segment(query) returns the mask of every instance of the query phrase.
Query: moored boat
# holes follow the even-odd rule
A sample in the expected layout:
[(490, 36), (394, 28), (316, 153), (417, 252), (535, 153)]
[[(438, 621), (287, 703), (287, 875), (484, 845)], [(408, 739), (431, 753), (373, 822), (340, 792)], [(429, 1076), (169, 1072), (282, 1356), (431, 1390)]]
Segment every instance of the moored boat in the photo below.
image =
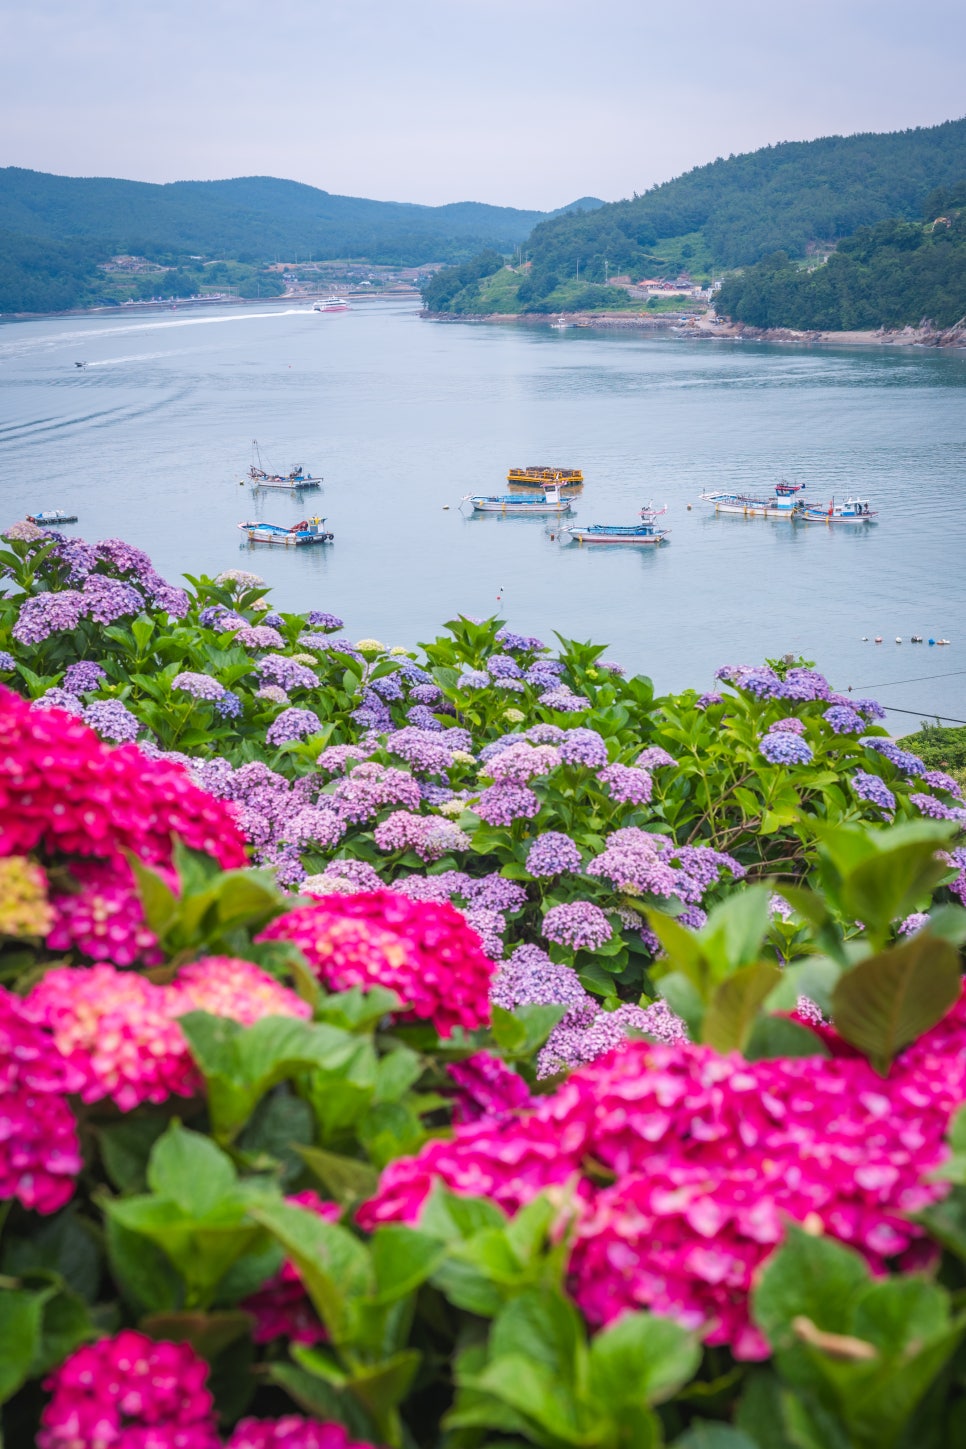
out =
[(805, 484), (787, 482), (783, 478), (774, 488), (773, 497), (764, 497), (729, 491), (718, 491), (702, 493), (699, 499), (713, 504), (716, 513), (736, 514), (751, 517), (763, 517), (793, 519), (802, 517), (807, 506), (805, 500), (799, 496), (804, 490)]
[(871, 524), (877, 521), (877, 512), (872, 510), (868, 500), (849, 497), (843, 504), (836, 504), (833, 498), (826, 506), (806, 504), (802, 516), (803, 520), (810, 522), (864, 524)]
[(523, 516), (549, 516), (566, 514), (572, 510), (571, 500), (563, 497), (558, 486), (550, 485), (540, 497), (523, 497), (516, 495), (466, 495), (461, 502), (470, 501), (475, 512)]
[(584, 481), (582, 471), (578, 469), (560, 468), (545, 466), (531, 466), (527, 467), (512, 467), (508, 470), (507, 479), (509, 485), (543, 491), (550, 485), (555, 485), (563, 490), (574, 490), (582, 487)]
[(304, 546), (322, 544), (332, 541), (335, 536), (324, 528), (325, 518), (315, 517), (303, 520), (289, 527), (285, 527), (261, 521), (251, 521), (239, 523), (238, 528), (246, 533), (250, 542), (262, 542), (286, 546)]
[(296, 465), (288, 475), (271, 474), (253, 464), (249, 470), (249, 477), (253, 487), (264, 489), (290, 490), (305, 489), (318, 489), (323, 481), (322, 475), (314, 476), (305, 473), (301, 465)]
[(661, 544), (667, 540), (670, 530), (655, 527), (655, 520), (667, 512), (667, 507), (657, 511), (649, 505), (640, 510), (641, 523), (637, 525), (613, 525), (599, 524), (583, 527), (568, 525), (561, 528), (561, 533), (580, 543), (623, 544), (642, 546), (652, 546)]
[(27, 520), (38, 526), (43, 527), (61, 524), (78, 522), (78, 515), (69, 513), (61, 509), (42, 510), (34, 515), (27, 515)]

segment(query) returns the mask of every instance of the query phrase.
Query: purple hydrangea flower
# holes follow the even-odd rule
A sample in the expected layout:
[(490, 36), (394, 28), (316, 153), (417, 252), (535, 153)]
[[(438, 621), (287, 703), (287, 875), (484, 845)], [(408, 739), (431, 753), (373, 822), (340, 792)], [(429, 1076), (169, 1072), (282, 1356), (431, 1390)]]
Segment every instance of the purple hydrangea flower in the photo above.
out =
[(526, 862), (527, 869), (534, 877), (552, 877), (567, 872), (579, 871), (581, 867), (581, 854), (575, 842), (564, 833), (549, 831), (535, 837), (529, 849)]
[[(8, 672), (13, 671), (16, 667), (16, 663), (13, 657), (6, 651), (0, 650), (0, 672)], [(65, 676), (65, 684), (68, 683)]]
[(865, 727), (865, 720), (857, 711), (846, 705), (833, 705), (824, 712), (823, 717), (836, 734), (850, 733), (857, 733)]
[(83, 716), (83, 704), (75, 695), (62, 688), (52, 687), (32, 703), (35, 709), (60, 709), (79, 717)]
[(417, 703), (432, 707), (437, 705), (441, 698), (441, 690), (434, 684), (416, 684), (410, 691), (410, 699)]
[(510, 631), (508, 627), (504, 626), (495, 634), (495, 639), (507, 650), (511, 652), (542, 652), (547, 646), (536, 637), (519, 635)]
[(438, 732), (443, 731), (443, 726), (435, 717), (432, 711), (424, 705), (415, 704), (406, 711), (406, 717), (410, 724), (420, 729)]
[(374, 891), (383, 887), (383, 882), (376, 871), (368, 862), (352, 859), (334, 859), (326, 864), (325, 875), (348, 881), (361, 891)]
[(199, 612), (199, 622), (202, 627), (221, 630), (221, 620), (226, 619), (236, 620), (238, 625), (244, 624), (245, 620), (222, 604), (212, 604)]
[(913, 805), (924, 815), (937, 820), (956, 821), (962, 823), (966, 818), (966, 811), (961, 807), (952, 807), (948, 806), (934, 796), (924, 793), (914, 793), (909, 795), (909, 802)]
[(607, 746), (602, 736), (593, 729), (579, 727), (567, 730), (560, 744), (559, 751), (561, 760), (569, 764), (576, 764), (596, 769), (606, 766), (608, 762)]
[(539, 696), (538, 701), (543, 707), (559, 712), (583, 712), (591, 707), (589, 699), (582, 696), (574, 695), (568, 688), (560, 687), (546, 691)]
[(362, 661), (362, 654), (349, 640), (343, 639), (328, 639), (325, 646), (328, 651), (344, 655), (352, 658), (358, 661)]
[(666, 766), (674, 766), (678, 764), (677, 760), (661, 747), (653, 746), (647, 748), (639, 754), (634, 763), (638, 767), (652, 770)]
[(313, 610), (308, 613), (306, 617), (309, 625), (327, 632), (334, 632), (344, 627), (344, 621), (331, 613)]
[(498, 961), (502, 958), (504, 949), (502, 935), (506, 928), (506, 922), (500, 913), (491, 909), (479, 907), (468, 909), (463, 913), (468, 924), (479, 936), (484, 954), (494, 961)]
[(250, 649), (275, 649), (282, 648), (285, 642), (278, 630), (267, 625), (246, 625), (234, 630), (234, 641), (242, 647)]
[(412, 684), (426, 684), (433, 683), (432, 675), (407, 656), (398, 660), (398, 671)]
[(877, 701), (865, 698), (858, 698), (851, 701), (854, 708), (869, 720), (883, 720), (886, 716), (886, 711)]
[(71, 584), (81, 583), (96, 568), (100, 557), (97, 547), (79, 539), (72, 539), (59, 544), (52, 552), (51, 559), (57, 561), (63, 569), (66, 581)]
[(613, 933), (610, 923), (602, 910), (588, 901), (574, 901), (553, 906), (546, 913), (543, 919), (542, 932), (548, 940), (577, 949), (596, 949), (610, 940)]
[(806, 727), (804, 721), (796, 717), (792, 716), (780, 719), (768, 727), (769, 733), (789, 733), (801, 736), (805, 735)]
[(317, 715), (310, 710), (291, 707), (282, 711), (269, 726), (266, 735), (267, 742), (271, 745), (277, 747), (308, 737), (320, 731), (321, 723)]
[(508, 879), (496, 872), (477, 878), (469, 878), (461, 893), (465, 900), (471, 905), (497, 910), (503, 912), (512, 912), (522, 909), (527, 900), (526, 888), (519, 883)]
[(210, 702), (214, 702), (221, 699), (225, 693), (225, 688), (219, 681), (204, 673), (186, 671), (175, 676), (171, 683), (171, 689), (189, 694), (196, 699)]
[(667, 838), (630, 827), (613, 833), (608, 838), (605, 850), (591, 860), (585, 869), (587, 874), (608, 879), (616, 889), (665, 898), (673, 896), (677, 892), (679, 874), (662, 855), (668, 844)]
[(309, 689), (318, 687), (319, 681), (314, 672), (306, 666), (287, 656), (272, 653), (263, 656), (255, 665), (256, 671), (264, 681), (278, 685), (288, 693), (297, 689)]
[(141, 576), (154, 570), (147, 553), (121, 539), (110, 538), (101, 541), (97, 546), (101, 560), (110, 564), (120, 573), (133, 572)]
[(316, 759), (316, 768), (327, 774), (345, 774), (352, 764), (364, 760), (368, 757), (369, 751), (358, 745), (333, 745), (325, 748)]
[(243, 704), (241, 698), (235, 693), (226, 689), (219, 699), (215, 703), (215, 711), (222, 719), (235, 719), (241, 716), (243, 712)]
[(892, 792), (878, 776), (859, 771), (852, 777), (851, 784), (855, 794), (887, 812), (893, 812), (896, 807), (896, 799)]
[(284, 627), (285, 621), (282, 615), (272, 611), (263, 614), (261, 620), (261, 624), (280, 630)]
[(12, 636), (18, 643), (29, 645), (41, 642), (52, 634), (75, 629), (86, 612), (87, 602), (81, 592), (74, 590), (64, 590), (56, 592), (47, 592), (28, 597), (21, 606), (18, 618), (12, 629)]
[(93, 701), (83, 710), (83, 717), (86, 723), (104, 739), (117, 743), (133, 742), (141, 729), (140, 723), (121, 701), (114, 699)]
[(346, 778), (338, 780), (332, 788), (332, 796), (338, 803), (339, 811), (345, 819), (354, 823), (364, 823), (374, 817), (382, 808), (391, 805), (399, 805), (414, 811), (419, 809), (421, 801), (419, 785), (408, 772), (367, 761), (358, 764)]
[(924, 763), (917, 755), (905, 750), (885, 736), (868, 736), (860, 739), (859, 743), (866, 747), (875, 751), (891, 762), (903, 775), (910, 776), (922, 775), (926, 768)]
[(488, 687), (491, 681), (489, 676), (482, 671), (474, 669), (464, 669), (460, 674), (457, 681), (457, 687), (463, 689), (476, 689)]
[(803, 667), (789, 669), (783, 683), (782, 698), (804, 702), (827, 699), (830, 691), (827, 680), (817, 671)]
[(93, 661), (81, 660), (72, 664), (66, 669), (64, 679), (64, 688), (73, 694), (77, 695), (94, 691), (98, 686), (100, 680), (106, 677), (105, 670), (99, 665)]
[(714, 705), (723, 704), (723, 696), (715, 692), (707, 692), (698, 697), (694, 706), (703, 711)]
[(599, 668), (606, 670), (609, 673), (618, 677), (623, 677), (626, 673), (626, 668), (617, 661), (604, 660), (600, 662)]
[(345, 832), (345, 825), (341, 817), (335, 810), (324, 805), (305, 805), (285, 821), (282, 831), (285, 841), (298, 846), (316, 845), (324, 849), (331, 849), (341, 840)]
[(652, 778), (646, 770), (615, 763), (599, 771), (598, 780), (607, 786), (611, 797), (618, 802), (642, 805), (649, 803), (652, 793)]
[(526, 741), (520, 741), (498, 752), (487, 765), (485, 771), (494, 781), (524, 785), (532, 778), (549, 774), (561, 760), (557, 747), (549, 745), (534, 745)]
[(435, 720), (436, 729), (430, 731), (411, 725), (387, 734), (386, 743), (387, 750), (405, 760), (415, 770), (424, 774), (440, 774), (452, 765), (455, 746), (449, 744)]
[(782, 682), (774, 670), (765, 666), (725, 666), (715, 671), (715, 677), (722, 679), (760, 699), (774, 699), (787, 697)]
[(469, 878), (462, 871), (448, 870), (434, 874), (426, 875), (416, 874), (393, 881), (392, 889), (406, 895), (410, 900), (443, 903), (450, 901), (455, 895), (462, 895)]
[(898, 929), (898, 935), (912, 935), (919, 931), (928, 925), (930, 919), (927, 913), (913, 913), (903, 920)]
[[(535, 744), (561, 744), (570, 732), (554, 724), (546, 723), (539, 723), (522, 732), (524, 738)], [(511, 735), (504, 737), (504, 743), (514, 740), (516, 736)]]
[(509, 655), (493, 655), (487, 662), (487, 671), (495, 679), (522, 679), (523, 672), (517, 662)]
[(509, 826), (515, 819), (531, 819), (539, 813), (540, 805), (537, 797), (527, 786), (502, 781), (483, 791), (473, 808), (478, 816), (492, 826)]
[(576, 973), (571, 967), (553, 962), (543, 949), (535, 945), (526, 944), (517, 947), (506, 962), (499, 967), (491, 981), (490, 998), (492, 1003), (510, 1012), (523, 1005), (561, 1005), (569, 1008), (563, 1021), (575, 1024), (592, 1020), (598, 1005), (582, 986)]
[(144, 598), (132, 584), (93, 573), (85, 581), (81, 591), (84, 602), (85, 613), (94, 621), (101, 624), (110, 624), (125, 616), (142, 612), (144, 605)]
[(628, 1004), (617, 1007), (614, 1011), (599, 1010), (590, 1023), (584, 1026), (562, 1022), (554, 1029), (537, 1059), (537, 1075), (539, 1079), (584, 1065), (629, 1041), (628, 1032), (645, 1034), (664, 1044), (677, 1045), (689, 1040), (684, 1022), (674, 1014), (662, 999), (645, 1008)]
[(962, 798), (962, 787), (955, 778), (941, 771), (935, 770), (927, 770), (921, 775), (922, 781), (932, 789), (942, 790), (958, 798)]
[(372, 681), (371, 687), (380, 697), (383, 701), (390, 702), (397, 701), (403, 698), (404, 694), (403, 686), (399, 679), (393, 674), (388, 674)]
[(555, 665), (550, 661), (538, 661), (526, 671), (524, 678), (527, 685), (542, 690), (553, 690), (559, 685), (562, 668)]
[(276, 685), (265, 685), (255, 691), (255, 698), (263, 699), (276, 704), (284, 705), (290, 703), (289, 696), (283, 689)]
[(191, 602), (186, 591), (168, 583), (151, 569), (138, 579), (153, 607), (157, 610), (177, 619), (184, 619), (189, 611)]
[(813, 756), (812, 749), (805, 740), (794, 734), (778, 732), (765, 735), (760, 742), (760, 753), (772, 764), (794, 765), (811, 763)]

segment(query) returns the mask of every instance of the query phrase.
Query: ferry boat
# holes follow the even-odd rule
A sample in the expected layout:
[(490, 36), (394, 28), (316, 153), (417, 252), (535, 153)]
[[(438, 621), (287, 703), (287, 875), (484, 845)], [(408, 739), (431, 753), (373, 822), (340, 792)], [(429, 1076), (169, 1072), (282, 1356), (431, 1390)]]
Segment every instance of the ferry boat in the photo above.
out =
[(716, 513), (737, 514), (750, 517), (763, 517), (793, 519), (804, 517), (807, 504), (799, 495), (804, 491), (805, 484), (787, 482), (783, 479), (775, 485), (773, 497), (762, 497), (733, 492), (708, 492), (700, 495), (700, 499), (713, 504)]
[(462, 502), (471, 501), (474, 512), (524, 516), (564, 515), (572, 511), (572, 504), (569, 499), (562, 497), (559, 487), (549, 484), (542, 496), (533, 498), (514, 495), (484, 496), (476, 495), (465, 495)]
[(290, 547), (307, 546), (327, 543), (333, 540), (333, 533), (325, 530), (324, 525), (326, 520), (317, 516), (310, 519), (302, 520), (288, 528), (261, 521), (253, 521), (238, 523), (238, 528), (246, 533), (250, 542), (261, 542)]
[(74, 523), (78, 521), (78, 516), (67, 512), (61, 509), (52, 509), (38, 512), (37, 514), (27, 516), (28, 521), (40, 527), (47, 527), (60, 524)]
[(543, 466), (529, 466), (527, 467), (512, 467), (508, 470), (507, 481), (512, 486), (529, 488), (543, 492), (549, 484), (564, 490), (572, 490), (582, 488), (584, 481), (582, 471), (578, 469), (562, 468)]
[(561, 533), (580, 543), (625, 544), (644, 546), (653, 546), (661, 544), (667, 540), (670, 530), (655, 527), (655, 520), (667, 512), (667, 506), (658, 511), (649, 505), (640, 510), (641, 523), (637, 525), (611, 525), (597, 524), (582, 528), (574, 525), (567, 525), (561, 529)]
[(317, 300), (313, 305), (312, 312), (326, 313), (341, 312), (350, 310), (350, 304), (346, 298), (335, 295), (331, 295)]
[(806, 503), (802, 518), (808, 522), (864, 524), (874, 524), (877, 519), (877, 512), (872, 510), (868, 500), (849, 497), (843, 504), (836, 504), (833, 498), (826, 507)]

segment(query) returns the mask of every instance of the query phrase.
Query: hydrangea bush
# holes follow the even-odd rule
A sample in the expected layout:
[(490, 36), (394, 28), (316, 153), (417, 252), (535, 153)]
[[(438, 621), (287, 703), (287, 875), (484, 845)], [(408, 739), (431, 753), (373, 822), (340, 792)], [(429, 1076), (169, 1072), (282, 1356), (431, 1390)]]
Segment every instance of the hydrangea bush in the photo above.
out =
[(347, 636), (337, 615), (276, 613), (259, 576), (240, 569), (175, 588), (118, 539), (90, 545), (21, 523), (0, 547), (0, 1269), (0, 1398), (6, 1442), (52, 1449), (353, 1449), (508, 1445), (762, 1449), (946, 1446), (962, 1424), (966, 1207), (966, 1012), (959, 951), (966, 936), (966, 815), (956, 780), (887, 736), (875, 701), (839, 696), (812, 666), (724, 666), (711, 690), (661, 698), (590, 645), (563, 640), (556, 651), (493, 620), (456, 619), (417, 652)]

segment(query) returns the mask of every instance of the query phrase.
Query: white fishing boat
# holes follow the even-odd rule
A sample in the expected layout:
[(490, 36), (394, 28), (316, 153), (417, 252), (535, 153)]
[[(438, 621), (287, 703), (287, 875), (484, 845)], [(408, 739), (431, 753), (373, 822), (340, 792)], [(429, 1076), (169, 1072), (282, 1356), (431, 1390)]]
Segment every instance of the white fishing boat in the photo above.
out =
[(41, 527), (47, 527), (62, 524), (74, 523), (78, 521), (78, 516), (61, 509), (51, 509), (38, 512), (33, 515), (26, 515), (29, 522)]
[(836, 504), (834, 498), (826, 506), (814, 505), (806, 505), (802, 517), (804, 521), (831, 524), (839, 523), (858, 524), (874, 524), (877, 520), (877, 512), (872, 510), (868, 500), (849, 497), (844, 503)]
[(550, 325), (553, 330), (566, 330), (570, 328), (572, 324), (561, 315), (556, 318)]
[(245, 532), (250, 542), (260, 542), (289, 547), (311, 546), (331, 542), (334, 536), (331, 532), (325, 530), (325, 518), (317, 517), (302, 520), (291, 526), (285, 527), (261, 521), (251, 521), (239, 523), (238, 528)]
[(578, 543), (617, 544), (641, 546), (654, 546), (662, 544), (667, 540), (670, 530), (655, 527), (655, 520), (667, 512), (667, 505), (658, 511), (649, 505), (640, 510), (641, 523), (637, 525), (613, 525), (599, 524), (582, 527), (567, 525), (561, 529), (561, 536), (565, 534)]
[(728, 491), (707, 492), (700, 495), (701, 500), (713, 504), (716, 513), (736, 514), (748, 517), (761, 517), (793, 519), (803, 516), (806, 505), (805, 500), (797, 496), (804, 491), (805, 484), (792, 483), (782, 479), (775, 487), (772, 497), (763, 497)]
[(301, 464), (294, 465), (287, 475), (280, 474), (264, 467), (257, 440), (253, 440), (252, 445), (253, 460), (248, 473), (249, 480), (253, 487), (260, 489), (286, 491), (319, 489), (324, 481), (322, 475), (314, 476), (306, 472)]
[(346, 298), (334, 294), (327, 297), (318, 299), (313, 305), (312, 312), (327, 313), (341, 312), (350, 310), (350, 304)]
[(571, 501), (561, 495), (559, 487), (549, 485), (541, 496), (532, 498), (518, 495), (465, 495), (461, 502), (471, 502), (474, 513), (494, 513), (513, 516), (553, 516), (568, 514), (572, 508)]

